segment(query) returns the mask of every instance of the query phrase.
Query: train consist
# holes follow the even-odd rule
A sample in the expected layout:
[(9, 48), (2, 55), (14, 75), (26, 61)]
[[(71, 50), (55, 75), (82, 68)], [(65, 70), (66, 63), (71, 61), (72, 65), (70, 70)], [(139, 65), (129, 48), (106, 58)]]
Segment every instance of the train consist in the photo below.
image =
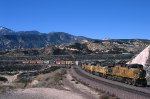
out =
[(64, 60), (57, 59), (52, 61), (48, 60), (24, 60), (23, 59), (22, 64), (51, 64), (64, 65), (72, 65), (77, 64), (78, 61), (74, 61)]
[(25, 60), (21, 62), (24, 64), (49, 64), (51, 62), (48, 60)]
[(86, 62), (82, 62), (81, 65), (80, 65), (82, 69), (86, 71), (95, 75), (97, 74), (101, 77), (103, 77), (107, 79), (113, 80), (126, 83), (131, 85), (138, 86), (145, 86), (143, 87), (147, 86), (146, 75), (146, 71), (144, 70), (142, 65), (138, 64), (128, 64), (116, 63), (112, 63), (105, 61), (84, 61)]

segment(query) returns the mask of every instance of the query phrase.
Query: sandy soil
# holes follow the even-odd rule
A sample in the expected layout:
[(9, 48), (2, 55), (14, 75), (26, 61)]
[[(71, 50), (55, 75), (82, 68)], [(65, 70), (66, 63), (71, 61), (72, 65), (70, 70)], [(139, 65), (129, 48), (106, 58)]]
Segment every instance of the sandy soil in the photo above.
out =
[(10, 75), (12, 76), (8, 75), (1, 75), (8, 79), (9, 80), (5, 83), (2, 84), (5, 85), (13, 85), (13, 83), (17, 78), (17, 76), (21, 73), (19, 73), (15, 75)]
[[(54, 77), (58, 77), (56, 75), (59, 71), (56, 72), (39, 75), (30, 83), (29, 84), (26, 88), (27, 89), (17, 89), (5, 92), (0, 94), (0, 99), (98, 99), (99, 95), (99, 93), (88, 87), (74, 80), (73, 79), (70, 73), (71, 72), (69, 72), (63, 76), (62, 75), (63, 79), (64, 80), (60, 80), (60, 83), (63, 83), (59, 85), (59, 86), (52, 83)], [(17, 78), (17, 75), (13, 75), (15, 76), (5, 76), (8, 80), (8, 82), (3, 84), (7, 85), (10, 85), (16, 83), (14, 82)], [(53, 87), (47, 83), (54, 85)]]
[(60, 90), (56, 89), (48, 88), (29, 88), (27, 89), (23, 89), (25, 90), (20, 89), (16, 91), (14, 91), (10, 93), (1, 94), (0, 97), (0, 99), (85, 99), (84, 97), (79, 94), (69, 91)]
[(17, 79), (17, 76), (20, 74), (15, 74), (17, 75), (10, 76), (6, 76), (6, 77), (10, 83), (11, 83)]
[(68, 74), (67, 72), (66, 77), (63, 81), (63, 87), (67, 90), (72, 91), (76, 93), (82, 94), (85, 98), (90, 99), (99, 99), (99, 92), (96, 92), (95, 90), (88, 87), (84, 85), (79, 82), (78, 83), (75, 79), (74, 80), (69, 72)]

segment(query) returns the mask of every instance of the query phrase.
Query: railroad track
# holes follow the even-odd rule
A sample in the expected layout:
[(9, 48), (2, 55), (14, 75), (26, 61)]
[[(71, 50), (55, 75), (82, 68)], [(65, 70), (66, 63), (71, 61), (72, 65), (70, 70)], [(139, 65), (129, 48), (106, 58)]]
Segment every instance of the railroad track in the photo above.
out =
[(94, 75), (88, 73), (82, 70), (81, 68), (77, 67), (73, 67), (72, 70), (74, 74), (72, 75), (74, 76), (79, 80), (84, 83), (85, 83), (94, 88), (108, 92), (117, 96), (122, 99), (122, 98), (125, 99), (150, 99), (150, 90), (146, 89), (147, 88), (137, 87), (133, 86), (122, 83), (115, 81), (108, 80)]

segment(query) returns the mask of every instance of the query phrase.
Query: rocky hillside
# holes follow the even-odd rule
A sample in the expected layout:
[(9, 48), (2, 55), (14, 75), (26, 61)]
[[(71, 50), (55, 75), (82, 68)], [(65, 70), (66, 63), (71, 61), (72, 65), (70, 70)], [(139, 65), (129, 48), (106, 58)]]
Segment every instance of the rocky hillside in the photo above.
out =
[(111, 39), (109, 40), (83, 40), (77, 43), (78, 42), (74, 43), (66, 44), (62, 44), (59, 46), (57, 47), (62, 51), (76, 53), (88, 54), (89, 53), (102, 54), (100, 53), (115, 54), (136, 54), (140, 52), (142, 50), (148, 45), (150, 44), (150, 40), (134, 39)]
[(150, 40), (134, 39), (127, 39), (129, 40), (121, 39), (116, 40), (112, 39), (113, 40), (82, 40), (78, 42), (62, 44), (46, 46), (46, 47), (37, 48), (27, 49), (14, 50), (0, 51), (1, 56), (2, 55), (6, 54), (15, 55), (13, 54), (27, 55), (39, 55), (43, 54), (52, 55), (66, 55), (75, 54), (79, 55), (96, 54), (130, 54), (135, 55), (139, 53), (141, 51), (147, 46), (150, 44)]
[(76, 42), (87, 38), (84, 37), (76, 36), (71, 35), (67, 33), (61, 32), (45, 33), (41, 33), (37, 31), (21, 31), (17, 32), (10, 29), (4, 27), (0, 27), (0, 50), (7, 49), (30, 48), (38, 48), (43, 47), (47, 45), (60, 44), (65, 43)]
[[(22, 31), (16, 32), (10, 29), (4, 27), (0, 27), (0, 50), (6, 49), (5, 50), (7, 51), (1, 51), (0, 54), (25, 54), (37, 55), (42, 53), (43, 54), (51, 54), (55, 55), (70, 54), (102, 54), (128, 54), (137, 54), (141, 51), (148, 45), (150, 45), (150, 40), (140, 39), (114, 39), (96, 40), (78, 36), (74, 36), (63, 32), (43, 33), (41, 33), (37, 31)], [(28, 49), (28, 48), (32, 48), (33, 49)], [(13, 49), (15, 49), (17, 50), (11, 50)], [(21, 50), (18, 50), (16, 49), (20, 49)]]

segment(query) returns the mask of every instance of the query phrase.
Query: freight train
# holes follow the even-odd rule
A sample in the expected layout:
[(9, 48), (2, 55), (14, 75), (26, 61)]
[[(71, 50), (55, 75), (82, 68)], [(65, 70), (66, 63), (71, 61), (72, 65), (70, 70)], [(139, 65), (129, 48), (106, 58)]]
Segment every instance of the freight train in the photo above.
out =
[(112, 63), (105, 61), (84, 61), (86, 62), (82, 62), (80, 66), (81, 66), (82, 69), (86, 71), (95, 75), (97, 74), (101, 77), (105, 77), (104, 78), (117, 81), (136, 86), (145, 86), (143, 87), (147, 86), (146, 73), (147, 72), (143, 69), (143, 65), (137, 64), (126, 64), (116, 63)]

